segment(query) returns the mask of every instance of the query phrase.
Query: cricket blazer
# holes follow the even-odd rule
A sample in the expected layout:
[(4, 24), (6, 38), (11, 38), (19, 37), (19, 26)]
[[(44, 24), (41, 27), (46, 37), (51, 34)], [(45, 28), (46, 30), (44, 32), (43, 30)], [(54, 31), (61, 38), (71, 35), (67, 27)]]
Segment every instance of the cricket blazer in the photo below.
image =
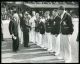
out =
[(41, 21), (39, 24), (39, 30), (40, 34), (44, 34), (45, 32), (45, 24)]
[(47, 33), (51, 33), (51, 19), (47, 19), (45, 23), (45, 29)]
[(39, 24), (40, 20), (38, 19), (36, 20), (35, 21), (35, 31), (38, 32), (39, 32)]
[(10, 34), (14, 34), (14, 36), (18, 36), (18, 23), (16, 21), (12, 20), (11, 20), (9, 24), (9, 30)]
[(70, 14), (66, 12), (60, 22), (60, 27), (59, 32), (65, 35), (72, 34), (74, 30), (73, 27), (72, 19)]
[(52, 24), (51, 25), (52, 29), (51, 30), (51, 34), (53, 34), (53, 35), (61, 33), (65, 35), (72, 34), (74, 30), (73, 31), (73, 26), (72, 19), (69, 13), (66, 12), (61, 20), (60, 16), (56, 16), (55, 19), (51, 20)]
[(59, 34), (60, 28), (60, 24), (61, 18), (58, 16), (57, 16), (53, 19), (51, 19), (51, 34), (56, 35), (54, 34)]

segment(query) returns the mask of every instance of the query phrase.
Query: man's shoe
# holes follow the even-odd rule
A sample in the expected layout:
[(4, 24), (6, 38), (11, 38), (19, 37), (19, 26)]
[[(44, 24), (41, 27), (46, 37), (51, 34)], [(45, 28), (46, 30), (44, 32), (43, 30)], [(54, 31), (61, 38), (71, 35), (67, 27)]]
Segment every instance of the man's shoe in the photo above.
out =
[(31, 47), (29, 46), (23, 46), (26, 48)]
[(57, 54), (57, 58), (60, 59), (64, 59), (62, 56), (58, 55)]
[(12, 51), (16, 53), (17, 53), (17, 50)]
[(72, 60), (70, 59), (66, 60), (65, 59), (65, 63), (71, 63)]

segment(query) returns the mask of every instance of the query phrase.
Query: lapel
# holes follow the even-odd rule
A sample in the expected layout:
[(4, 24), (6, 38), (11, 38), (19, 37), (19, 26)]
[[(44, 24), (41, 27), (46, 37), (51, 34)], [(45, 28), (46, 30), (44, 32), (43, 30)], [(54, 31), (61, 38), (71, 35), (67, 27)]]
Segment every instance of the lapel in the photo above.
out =
[(62, 18), (60, 23), (62, 23), (66, 17), (66, 13), (64, 13), (63, 18)]

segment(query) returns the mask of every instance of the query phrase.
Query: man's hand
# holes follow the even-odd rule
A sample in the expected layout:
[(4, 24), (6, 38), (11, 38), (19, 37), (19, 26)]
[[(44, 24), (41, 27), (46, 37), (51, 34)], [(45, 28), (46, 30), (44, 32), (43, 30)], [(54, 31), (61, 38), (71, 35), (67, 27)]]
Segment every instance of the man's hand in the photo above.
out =
[(16, 41), (17, 38), (14, 36), (13, 37)]
[(15, 35), (14, 37), (14, 34), (10, 35), (14, 38), (12, 39), (17, 39)]

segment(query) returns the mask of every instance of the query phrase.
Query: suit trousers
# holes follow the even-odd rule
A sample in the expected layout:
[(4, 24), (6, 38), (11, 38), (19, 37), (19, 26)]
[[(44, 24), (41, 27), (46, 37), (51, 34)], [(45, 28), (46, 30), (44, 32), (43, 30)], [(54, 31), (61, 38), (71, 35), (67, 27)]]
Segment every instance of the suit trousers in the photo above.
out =
[(23, 42), (25, 48), (26, 47), (27, 47), (29, 43), (29, 33), (27, 29), (23, 31), (23, 35), (24, 43)]
[(60, 56), (61, 56), (66, 60), (71, 59), (71, 48), (69, 35), (66, 35), (60, 34)]
[(17, 36), (17, 39), (14, 39), (12, 38), (13, 41), (12, 46), (13, 51), (17, 51), (19, 48), (19, 38)]

